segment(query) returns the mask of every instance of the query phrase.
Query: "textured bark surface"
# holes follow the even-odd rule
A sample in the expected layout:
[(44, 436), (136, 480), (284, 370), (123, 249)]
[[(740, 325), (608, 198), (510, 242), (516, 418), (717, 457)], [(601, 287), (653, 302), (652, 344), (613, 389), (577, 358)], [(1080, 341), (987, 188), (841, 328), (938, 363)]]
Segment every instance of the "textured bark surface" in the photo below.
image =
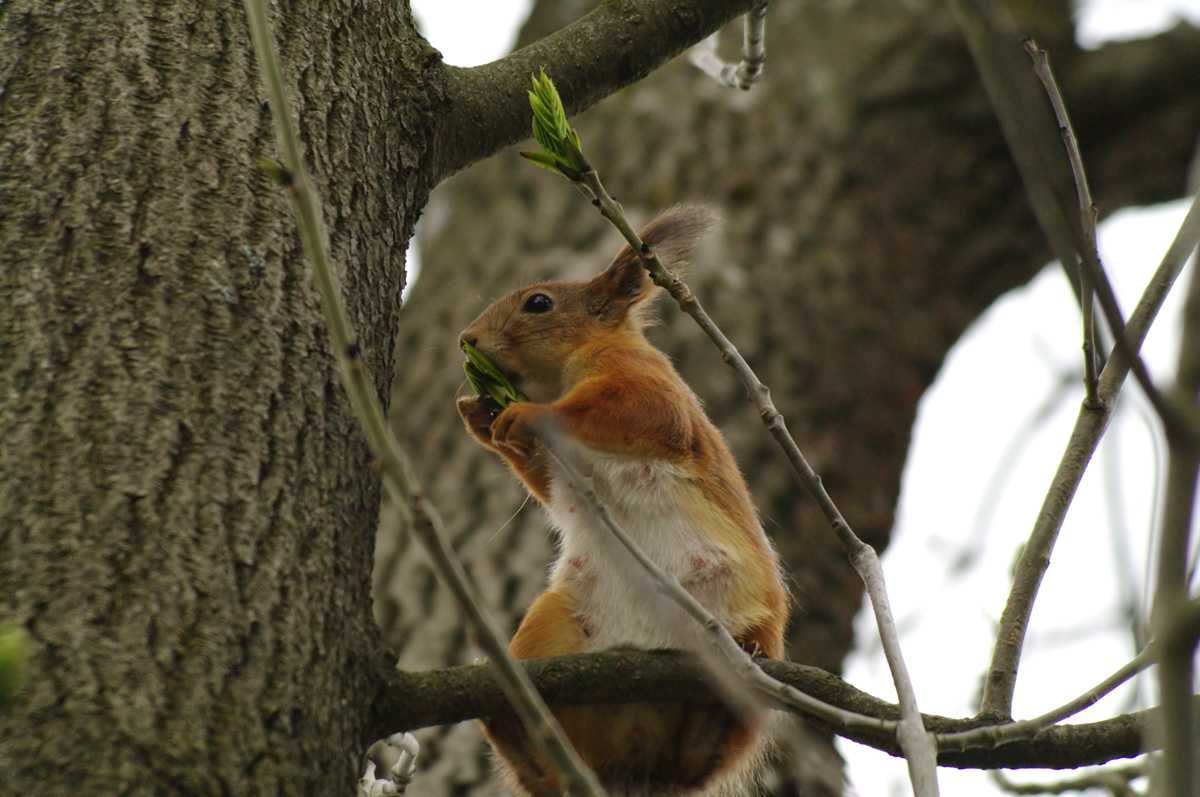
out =
[[(768, 384), (792, 431), (854, 529), (879, 549), (887, 544), (917, 402), (962, 331), (1001, 294), (1033, 276), (1048, 258), (997, 125), (953, 21), (940, 4), (858, 2), (843, 4), (773, 4), (769, 13), (767, 79), (747, 95), (723, 90), (679, 61), (577, 119), (586, 154), (636, 221), (644, 222), (665, 206), (681, 201), (710, 203), (725, 216), (726, 225), (696, 257), (690, 282), (714, 317)], [(453, 409), (452, 395), (464, 387), (455, 336), (491, 300), (521, 284), (549, 277), (579, 278), (597, 272), (619, 247), (619, 238), (564, 181), (504, 153), (434, 191), (421, 230), (422, 273), (401, 316), (395, 425), (416, 454), (461, 553), (495, 612), (514, 623), (541, 587), (551, 548), (541, 511), (522, 504), (523, 494), (499, 462), (468, 439)], [(1187, 96), (1179, 79), (1197, 66), (1194, 29), (1081, 54), (1072, 48), (1067, 3), (1014, 4), (1055, 59), (1094, 177), (1101, 212), (1180, 195), (1200, 118), (1200, 100)], [(727, 434), (794, 582), (790, 658), (838, 672), (850, 645), (862, 587), (815, 507), (801, 490), (747, 402), (735, 378), (691, 321), (664, 305), (665, 326), (656, 334)], [(406, 667), (421, 668), (468, 661), (476, 654), (420, 555), (385, 521), (376, 576), (380, 621)], [(464, 724), (427, 737), (420, 794), (489, 794), (475, 728)], [(568, 21), (561, 3), (543, 2), (535, 7), (524, 41)], [(779, 792), (829, 775), (818, 758)]]
[[(356, 777), (360, 732), (382, 658), (368, 591), (379, 487), (327, 350), (327, 334), (301, 253), (287, 196), (256, 169), (255, 158), (275, 156), (274, 134), (240, 3), (22, 3), (0, 6), (0, 617), (26, 625), (34, 638), (33, 683), (15, 712), (0, 717), (0, 792), (13, 795), (345, 793)], [(420, 172), (422, 70), (433, 62), (400, 4), (298, 2), (277, 7), (277, 34), (310, 161), (325, 200), (335, 262), (342, 264), (352, 316), (383, 395), (389, 382), (406, 241), (428, 190)]]

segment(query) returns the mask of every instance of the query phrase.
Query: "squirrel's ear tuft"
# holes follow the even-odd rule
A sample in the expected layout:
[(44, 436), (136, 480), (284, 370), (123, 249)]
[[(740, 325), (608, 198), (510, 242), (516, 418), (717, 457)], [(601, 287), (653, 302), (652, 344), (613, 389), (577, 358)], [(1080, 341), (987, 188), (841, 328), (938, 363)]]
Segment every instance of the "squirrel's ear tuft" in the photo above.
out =
[[(640, 237), (656, 254), (666, 268), (677, 275), (685, 273), (690, 258), (700, 240), (718, 224), (718, 216), (710, 209), (702, 206), (678, 205), (662, 213), (643, 230)], [(624, 298), (631, 303), (639, 302), (653, 295), (657, 290), (636, 253), (627, 244), (617, 255), (603, 275), (610, 287), (610, 294)]]
[[(660, 261), (668, 270), (677, 275), (685, 274), (692, 255), (700, 241), (719, 225), (718, 215), (711, 209), (703, 206), (687, 205), (677, 205), (659, 215), (641, 232), (641, 238), (657, 255)], [(626, 247), (618, 257), (633, 252)]]

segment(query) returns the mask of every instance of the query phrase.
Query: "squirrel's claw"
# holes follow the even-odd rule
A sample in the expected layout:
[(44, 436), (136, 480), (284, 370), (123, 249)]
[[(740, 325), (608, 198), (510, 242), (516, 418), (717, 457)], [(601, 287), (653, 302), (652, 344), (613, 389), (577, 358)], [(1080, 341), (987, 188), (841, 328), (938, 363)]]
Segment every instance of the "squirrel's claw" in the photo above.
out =
[(458, 411), (470, 433), (485, 445), (490, 443), (492, 439), (491, 427), (499, 412), (498, 408), (490, 398), (483, 396), (475, 396), (457, 399), (457, 406)]

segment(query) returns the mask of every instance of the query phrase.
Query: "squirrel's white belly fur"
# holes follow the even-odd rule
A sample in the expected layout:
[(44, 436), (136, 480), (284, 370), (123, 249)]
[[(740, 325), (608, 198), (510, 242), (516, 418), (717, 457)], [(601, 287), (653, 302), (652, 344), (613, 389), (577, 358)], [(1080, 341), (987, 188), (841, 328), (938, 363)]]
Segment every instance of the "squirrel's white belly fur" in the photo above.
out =
[[(698, 515), (694, 508), (711, 505), (699, 495), (701, 488), (683, 467), (664, 460), (650, 460), (580, 448), (584, 466), (590, 470), (595, 489), (620, 526), (658, 566), (674, 577), (732, 632), (748, 627), (750, 619), (730, 610), (732, 592), (737, 588), (733, 574), (746, 571), (734, 544), (722, 544), (732, 533), (715, 513)], [(645, 572), (634, 572), (632, 578), (611, 560), (615, 551), (634, 568), (639, 567), (598, 519), (572, 493), (561, 473), (552, 477), (549, 513), (561, 536), (559, 556), (551, 571), (551, 583), (567, 588), (576, 600), (576, 613), (586, 637), (585, 652), (622, 647), (661, 649), (688, 646), (699, 628), (671, 599), (653, 589)]]

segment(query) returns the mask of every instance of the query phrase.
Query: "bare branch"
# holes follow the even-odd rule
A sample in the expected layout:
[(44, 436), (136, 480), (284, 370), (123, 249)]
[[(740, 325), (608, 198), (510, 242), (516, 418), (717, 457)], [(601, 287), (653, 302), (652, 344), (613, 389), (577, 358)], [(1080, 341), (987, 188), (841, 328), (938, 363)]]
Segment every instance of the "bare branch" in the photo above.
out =
[(1146, 762), (1140, 761), (1133, 764), (1121, 767), (1107, 768), (1081, 774), (1075, 777), (1044, 783), (1019, 784), (1012, 781), (1002, 771), (995, 771), (991, 774), (998, 786), (1008, 793), (1019, 795), (1061, 794), (1097, 788), (1107, 789), (1116, 797), (1136, 797), (1137, 793), (1129, 786), (1132, 781), (1148, 775)]
[(443, 72), (447, 89), (435, 119), (436, 130), (431, 134), (434, 183), (530, 135), (529, 116), (525, 92), (530, 76), (544, 67), (553, 74), (569, 117), (580, 113), (612, 93), (636, 81), (753, 7), (755, 0), (694, 0), (685, 4), (673, 0), (646, 0), (636, 3), (602, 3), (587, 16), (557, 32), (492, 63), (470, 68), (437, 65)]
[[(716, 697), (706, 671), (694, 658), (678, 652), (650, 651), (611, 651), (521, 661), (549, 705), (557, 708), (600, 703), (656, 700), (710, 702)], [(1013, 741), (995, 748), (939, 751), (940, 766), (977, 769), (1010, 768), (1044, 768), (1071, 769), (1134, 756), (1157, 747), (1153, 738), (1144, 739), (1145, 730), (1156, 723), (1162, 709), (1154, 708), (1092, 723), (1053, 725), (1031, 739)], [(390, 672), (391, 685), (379, 695), (370, 727), (364, 730), (364, 744), (393, 732), (506, 714), (510, 708), (488, 665), (472, 665), (425, 672)], [(758, 664), (771, 677), (838, 708), (869, 718), (872, 723), (838, 732), (842, 737), (897, 756), (902, 754), (893, 734), (899, 707), (863, 692), (826, 671), (791, 662), (766, 660)], [(925, 727), (944, 736), (988, 725), (987, 718), (951, 718), (924, 714)], [(797, 710), (814, 727), (837, 732), (818, 717)]]
[(1059, 128), (1044, 99), (1044, 94), (1020, 53), (1013, 45), (1019, 40), (1016, 29), (1005, 7), (987, 0), (951, 0), (950, 4), (965, 38), (1022, 180), (1031, 208), (1051, 247), (1079, 299), (1084, 294), (1076, 266), (1079, 234), (1077, 207), (1073, 178), (1061, 152)]
[[(1095, 264), (1099, 264), (1096, 228), (1097, 211), (1093, 202), (1075, 136), (1059, 91), (1050, 70), (1046, 53), (1038, 47), (1033, 39), (1026, 39), (1024, 45), (1034, 63), (1036, 73), (1045, 86), (1060, 127), (1066, 148), (1074, 179), (1080, 210), (1079, 220), (1085, 249), (1095, 256)], [(1093, 405), (1098, 404), (1094, 315), (1094, 287), (1090, 273), (1080, 274), (1082, 289), (1080, 300), (1084, 328), (1085, 386), (1088, 401)]]
[[(1089, 257), (1082, 230), (1080, 203), (1091, 204), (1072, 192), (1073, 179), (1058, 147), (1052, 147), (1047, 127), (1052, 123), (1027, 69), (1015, 61), (1011, 45), (1016, 33), (1001, 7), (981, 0), (951, 0), (1024, 182), (1032, 207), (1058, 258), (1063, 264), (1076, 263), (1081, 252), (1119, 345), (1100, 377), (1097, 391), (1098, 405), (1084, 404), (1021, 559), (1002, 618), (984, 691), (982, 710), (987, 714), (1010, 716), (1017, 671), (1030, 614), (1065, 514), (1099, 440), (1108, 425), (1121, 386), (1130, 368), (1141, 368), (1137, 353), (1147, 328), (1195, 241), (1188, 219), (1176, 240), (1191, 241), (1181, 259), (1173, 246), (1143, 296), (1128, 326), (1123, 323), (1097, 258)], [(1145, 384), (1154, 390), (1146, 375)]]
[[(1110, 420), (1129, 368), (1127, 358), (1118, 350), (1105, 366), (1099, 381), (1100, 407), (1082, 406), (1063, 455), (1039, 512), (1036, 522), (1017, 565), (1011, 590), (1002, 615), (984, 692), (982, 711), (1009, 716), (1024, 637), (1034, 602), (1065, 516), (1085, 471)], [(1133, 351), (1139, 349), (1168, 292), (1200, 239), (1200, 202), (1193, 202), (1177, 234), (1131, 315), (1126, 330)]]
[(436, 510), (425, 500), (410, 463), (391, 433), (364, 364), (342, 302), (341, 287), (329, 261), (328, 238), (317, 193), (308, 177), (299, 139), (291, 115), (273, 35), (262, 0), (243, 0), (284, 158), (285, 179), (294, 203), (300, 235), (321, 300), (341, 377), (372, 450), (380, 464), (384, 484), (392, 500), (401, 507), (444, 584), (451, 590), (465, 615), (477, 631), (500, 682), (530, 736), (568, 787), (569, 793), (602, 797), (605, 793), (573, 748), (526, 674), (508, 652), (505, 636), (490, 616), (447, 542)]
[(939, 751), (960, 751), (978, 747), (988, 749), (1020, 740), (1031, 739), (1043, 730), (1058, 723), (1092, 705), (1114, 689), (1154, 663), (1157, 652), (1151, 645), (1136, 657), (1090, 690), (1065, 704), (1035, 718), (1002, 725), (984, 727), (969, 731), (939, 736), (938, 741)]
[[(1168, 429), (1179, 428), (1182, 433), (1196, 435), (1195, 429), (1185, 423), (1167, 403), (1153, 382), (1144, 363), (1126, 336), (1125, 324), (1116, 301), (1115, 293), (1100, 260), (1096, 240), (1096, 210), (1092, 202), (1086, 176), (1070, 121), (1049, 65), (1045, 51), (1040, 50), (1032, 39), (1027, 39), (1024, 46), (1034, 63), (1035, 72), (1044, 85), (1059, 124), (1074, 179), (1080, 207), (1079, 216), (1082, 241), (1078, 244), (1079, 256), (1086, 269), (1086, 276), (1083, 282), (1083, 298), (1088, 301), (1083, 305), (1085, 321), (1090, 321), (1091, 314), (1090, 299), (1093, 289), (1099, 301), (1115, 341), (1115, 346), (1131, 363), (1133, 372), (1148, 399)], [(1095, 399), (1094, 388), (1089, 385), (1089, 398)], [(1090, 340), (1093, 330), (1088, 326), (1086, 334)], [(1092, 344), (1085, 342), (1085, 349)], [(1089, 363), (1094, 369), (1094, 362)]]
[[(1158, 670), (1163, 716), (1158, 731), (1165, 744), (1160, 782), (1156, 782), (1156, 793), (1176, 797), (1195, 796), (1200, 780), (1197, 770), (1196, 727), (1197, 713), (1190, 702), (1194, 679), (1194, 654), (1197, 644), (1196, 606), (1188, 601), (1187, 564), (1192, 532), (1197, 479), (1200, 474), (1200, 443), (1195, 436), (1167, 427), (1166, 434), (1168, 446), (1168, 463), (1157, 564), (1157, 582), (1151, 614), (1152, 627), (1163, 648)], [(1194, 268), (1185, 304), (1176, 380), (1168, 398), (1173, 411), (1184, 420), (1184, 431), (1200, 419), (1200, 270)]]
[(742, 60), (737, 64), (726, 63), (716, 54), (720, 32), (715, 33), (694, 47), (688, 57), (692, 64), (724, 86), (748, 90), (756, 84), (761, 77), (765, 60), (765, 50), (764, 46), (767, 0), (755, 0), (754, 7), (745, 15)]

